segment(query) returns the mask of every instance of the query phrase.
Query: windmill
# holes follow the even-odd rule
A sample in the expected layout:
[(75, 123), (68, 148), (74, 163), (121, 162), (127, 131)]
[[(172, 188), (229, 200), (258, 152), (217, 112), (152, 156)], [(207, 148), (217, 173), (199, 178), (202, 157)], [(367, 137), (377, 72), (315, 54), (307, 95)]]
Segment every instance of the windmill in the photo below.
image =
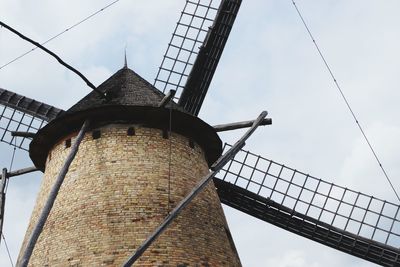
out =
[[(226, 176), (226, 179), (230, 179), (229, 176), (229, 175), (232, 171), (232, 175), (235, 177), (234, 172), (238, 172), (239, 173), (241, 169), (242, 169), (241, 174), (240, 173), (239, 178), (241, 179), (237, 179), (237, 181), (238, 182), (240, 183), (243, 182), (241, 177), (240, 176), (243, 176), (243, 174), (247, 172), (247, 175), (249, 171), (247, 170), (246, 172), (246, 165), (245, 167), (241, 168), (239, 167), (230, 167), (233, 169), (229, 169), (230, 170)], [(248, 182), (248, 184), (243, 187), (247, 187), (249, 189), (253, 185), (252, 182)], [(269, 162), (262, 158), (258, 161), (265, 162)], [(285, 168), (281, 168), (285, 171), (291, 171)], [(246, 157), (251, 158), (252, 154), (251, 154)], [(236, 180), (235, 178), (235, 181), (231, 180), (232, 183), (236, 182)], [(272, 208), (275, 206), (270, 204), (272, 203), (269, 203)], [(282, 212), (286, 212), (285, 211), (282, 207)], [(240, 167), (240, 159), (238, 163)], [(235, 166), (233, 162), (231, 166)], [(278, 164), (277, 168), (279, 169), (280, 167)], [(231, 205), (235, 205), (235, 203), (231, 203)], [(246, 155), (248, 154), (243, 152), (245, 156)], [(301, 172), (300, 174), (299, 172), (300, 177), (302, 176)], [(276, 177), (279, 172), (276, 175), (276, 173), (274, 174)], [(237, 169), (235, 171), (235, 168), (239, 168)], [(243, 158), (242, 158), (243, 160), (245, 159)], [(255, 173), (257, 173), (256, 170)], [(290, 181), (290, 180), (291, 179), (287, 180)], [(252, 164), (247, 164), (250, 165)], [(271, 165), (274, 166), (276, 165)], [(247, 177), (242, 177), (245, 178)], [(249, 212), (251, 211), (246, 211)], [(228, 168), (227, 170), (228, 172)], [(222, 172), (221, 174), (223, 174)], [(296, 187), (295, 185), (294, 187)], [(333, 187), (335, 188), (337, 187)], [(332, 189), (334, 190), (336, 189)], [(251, 174), (251, 171), (250, 172)], [(237, 178), (237, 175), (236, 177)], [(300, 183), (301, 185), (301, 182)], [(222, 196), (222, 193), (221, 194)]]

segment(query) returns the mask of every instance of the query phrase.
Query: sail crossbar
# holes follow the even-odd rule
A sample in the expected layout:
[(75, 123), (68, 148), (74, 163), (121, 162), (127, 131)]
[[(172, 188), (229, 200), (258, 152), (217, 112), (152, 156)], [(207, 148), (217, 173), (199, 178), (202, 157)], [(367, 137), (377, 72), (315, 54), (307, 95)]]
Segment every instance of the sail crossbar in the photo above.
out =
[(25, 132), (30, 132), (35, 133), (42, 127), (47, 124), (47, 121), (23, 112), (19, 111), (14, 108), (7, 107), (0, 104), (0, 141), (8, 144), (15, 147), (23, 150), (28, 151), (29, 147), (30, 139), (26, 137), (22, 137), (12, 136), (12, 132), (20, 131)]
[(213, 24), (222, 0), (187, 0), (171, 38), (154, 82), (154, 86), (165, 93), (172, 89), (177, 91), (174, 100), (178, 100), (185, 86), (186, 82), (194, 64), (200, 49), (205, 40), (210, 28)]
[[(311, 220), (325, 228), (335, 229), (346, 232), (356, 240), (369, 240), (397, 250), (400, 246), (400, 205), (384, 200), (344, 187), (317, 178), (247, 151), (242, 150), (222, 169), (217, 178), (251, 192), (273, 203), (291, 214)], [(230, 144), (226, 144), (225, 149), (229, 148)]]
[(52, 106), (35, 100), (1, 88), (0, 89), (0, 141), (21, 149), (27, 151), (29, 147), (30, 138), (23, 136), (13, 136), (11, 132), (20, 132), (35, 133), (49, 122), (64, 112), (62, 110)]

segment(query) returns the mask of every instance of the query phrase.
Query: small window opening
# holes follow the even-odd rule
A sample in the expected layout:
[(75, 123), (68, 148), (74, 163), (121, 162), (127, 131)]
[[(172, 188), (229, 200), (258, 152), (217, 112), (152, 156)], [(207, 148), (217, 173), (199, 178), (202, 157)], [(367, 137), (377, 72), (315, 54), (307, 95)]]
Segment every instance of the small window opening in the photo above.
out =
[(66, 141), (65, 139), (65, 148), (67, 148), (71, 147), (71, 139), (67, 139)]
[(127, 135), (130, 136), (134, 136), (135, 134), (135, 128), (133, 127), (129, 127), (127, 131)]
[(189, 139), (189, 147), (193, 149), (195, 148), (195, 144), (193, 140), (191, 139)]
[(100, 130), (96, 130), (92, 132), (92, 138), (95, 139), (99, 139), (101, 137), (101, 133)]
[(164, 129), (163, 132), (163, 137), (164, 139), (168, 139), (169, 138), (169, 134), (168, 130)]

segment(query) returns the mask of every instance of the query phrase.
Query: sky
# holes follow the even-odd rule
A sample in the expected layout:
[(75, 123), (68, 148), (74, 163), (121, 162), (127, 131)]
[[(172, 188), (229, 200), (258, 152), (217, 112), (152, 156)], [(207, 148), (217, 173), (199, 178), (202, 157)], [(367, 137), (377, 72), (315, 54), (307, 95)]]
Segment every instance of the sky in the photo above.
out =
[[(211, 125), (253, 119), (264, 109), (274, 121), (272, 125), (259, 128), (247, 143), (246, 149), (320, 178), (396, 203), (396, 199), (365, 142), (299, 18), (290, 0), (254, 0), (244, 1), (199, 116)], [(365, 131), (393, 182), (396, 189), (400, 190), (399, 138), (400, 132), (399, 107), (400, 91), (400, 35), (398, 30), (400, 2), (396, 0), (375, 1), (371, 0), (298, 0), (297, 4)], [(97, 86), (122, 67), (125, 46), (127, 50), (129, 67), (151, 82), (155, 77), (169, 40), (184, 4), (185, 0), (145, 1), (123, 0), (50, 43), (46, 46), (87, 76)], [(370, 266), (374, 265), (303, 238), (224, 206), (225, 213), (243, 266), (305, 267)], [(36, 51), (0, 70), (0, 87), (66, 110), (90, 91), (82, 81), (47, 55)], [(111, 2), (103, 0), (42, 0), (38, 1), (0, 0), (0, 20), (11, 25), (39, 42), (43, 41)], [(7, 193), (4, 233), (15, 263), (41, 181), (41, 173), (11, 178)], [(0, 28), (0, 66), (33, 47)], [(27, 153), (17, 149), (13, 169), (32, 166)], [(9, 167), (13, 149), (0, 143), (0, 167)], [(232, 143), (241, 136), (242, 130), (220, 135), (223, 140)], [(3, 243), (0, 247), (0, 266), (11, 266)]]

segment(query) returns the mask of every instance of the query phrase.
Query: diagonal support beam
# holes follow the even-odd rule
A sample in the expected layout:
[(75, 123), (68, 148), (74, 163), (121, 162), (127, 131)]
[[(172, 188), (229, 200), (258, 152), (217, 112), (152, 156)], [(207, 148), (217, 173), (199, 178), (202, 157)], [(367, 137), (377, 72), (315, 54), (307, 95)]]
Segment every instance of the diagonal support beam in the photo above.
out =
[(1, 242), (2, 232), (3, 228), (4, 216), (5, 198), (5, 190), (7, 178), (7, 169), (5, 168), (3, 168), (0, 183), (0, 244)]
[(163, 232), (169, 225), (193, 199), (196, 196), (205, 188), (209, 181), (213, 179), (215, 176), (227, 162), (233, 158), (236, 154), (245, 144), (245, 142), (257, 128), (263, 120), (267, 115), (267, 112), (263, 111), (259, 116), (254, 122), (252, 127), (223, 155), (215, 162), (211, 168), (213, 170), (209, 174), (202, 178), (200, 182), (193, 189), (172, 211), (165, 219), (161, 224), (143, 243), (136, 251), (123, 265), (124, 267), (128, 267), (132, 266), (135, 262), (147, 249)]
[(83, 125), (71, 149), (71, 150), (64, 163), (49, 194), (49, 196), (33, 229), (22, 257), (21, 263), (17, 267), (26, 267), (28, 264), (34, 248), (37, 241), (41, 233), (49, 215), (61, 186), (67, 173), (70, 166), (78, 151), (81, 142), (90, 124), (89, 120), (86, 120)]

